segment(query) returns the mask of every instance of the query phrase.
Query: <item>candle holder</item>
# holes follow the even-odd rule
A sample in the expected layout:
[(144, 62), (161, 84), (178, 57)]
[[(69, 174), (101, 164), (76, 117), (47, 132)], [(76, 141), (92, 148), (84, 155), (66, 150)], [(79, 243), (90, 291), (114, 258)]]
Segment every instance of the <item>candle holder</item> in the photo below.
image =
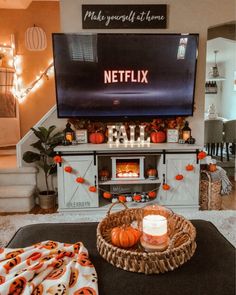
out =
[(142, 235), (140, 239), (140, 242), (143, 248), (148, 252), (159, 251), (163, 251), (167, 249), (169, 245), (168, 226), (170, 218), (174, 213), (169, 209), (155, 204), (154, 205), (150, 205), (143, 208), (143, 217), (141, 227)]

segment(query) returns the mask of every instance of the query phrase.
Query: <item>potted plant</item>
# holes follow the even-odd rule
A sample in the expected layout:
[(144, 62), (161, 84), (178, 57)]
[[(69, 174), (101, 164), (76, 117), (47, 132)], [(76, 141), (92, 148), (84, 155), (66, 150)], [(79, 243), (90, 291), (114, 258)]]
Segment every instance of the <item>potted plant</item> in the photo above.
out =
[(61, 132), (53, 133), (56, 127), (53, 125), (48, 128), (42, 127), (38, 127), (38, 130), (34, 128), (31, 128), (38, 140), (30, 145), (39, 151), (38, 152), (28, 151), (23, 154), (23, 160), (28, 163), (32, 163), (35, 162), (44, 173), (45, 187), (46, 190), (39, 192), (39, 204), (42, 209), (46, 209), (53, 208), (55, 204), (55, 199), (56, 193), (54, 189), (50, 188), (49, 181), (49, 177), (56, 172), (57, 165), (53, 162), (53, 158), (55, 155), (54, 148), (62, 142), (63, 138), (63, 133)]

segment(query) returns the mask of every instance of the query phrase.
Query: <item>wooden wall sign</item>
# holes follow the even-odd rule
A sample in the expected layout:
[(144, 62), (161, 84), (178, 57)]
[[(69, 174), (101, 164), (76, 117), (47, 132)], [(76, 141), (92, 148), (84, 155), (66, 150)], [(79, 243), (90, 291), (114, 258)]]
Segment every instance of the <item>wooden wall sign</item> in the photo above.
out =
[(166, 28), (167, 24), (167, 5), (163, 4), (158, 5), (82, 5), (82, 25), (83, 29), (142, 29), (146, 29), (157, 28), (162, 29)]

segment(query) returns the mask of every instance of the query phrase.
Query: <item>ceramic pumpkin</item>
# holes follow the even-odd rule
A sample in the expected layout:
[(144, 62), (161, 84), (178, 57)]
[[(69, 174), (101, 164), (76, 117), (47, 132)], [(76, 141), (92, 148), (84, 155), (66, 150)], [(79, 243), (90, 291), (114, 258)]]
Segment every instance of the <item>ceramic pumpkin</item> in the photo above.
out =
[(96, 186), (90, 186), (89, 189), (90, 192), (94, 192), (94, 194), (97, 190)]
[(181, 174), (177, 174), (175, 177), (175, 179), (179, 181), (182, 180), (183, 180), (184, 176)]
[(153, 131), (152, 133), (151, 131), (150, 138), (151, 136), (151, 141), (154, 143), (160, 143), (165, 142), (166, 138), (166, 133), (163, 131)]
[(186, 171), (193, 171), (194, 170), (194, 166), (191, 164), (189, 164), (185, 167)]
[(111, 234), (111, 240), (112, 244), (118, 247), (123, 248), (129, 248), (135, 245), (138, 241), (140, 237), (140, 231), (130, 226), (123, 226), (119, 227), (116, 227), (112, 229)]
[(104, 198), (106, 199), (110, 199), (112, 196), (112, 194), (108, 192), (104, 192), (103, 195)]
[(198, 153), (198, 159), (200, 160), (204, 159), (207, 155), (206, 152), (202, 151)]
[(165, 182), (162, 186), (162, 189), (166, 191), (170, 190), (170, 186), (166, 183)]
[(104, 137), (103, 133), (99, 132), (93, 132), (95, 133), (91, 133), (89, 137), (90, 144), (91, 143), (96, 144), (100, 144), (104, 142), (105, 137)]
[(85, 179), (81, 177), (77, 177), (76, 180), (76, 182), (80, 183), (84, 183), (85, 181)]
[(150, 198), (155, 198), (157, 194), (155, 191), (152, 191), (148, 192), (149, 199)]
[(68, 173), (72, 173), (72, 169), (73, 170), (71, 166), (65, 166), (64, 171)]

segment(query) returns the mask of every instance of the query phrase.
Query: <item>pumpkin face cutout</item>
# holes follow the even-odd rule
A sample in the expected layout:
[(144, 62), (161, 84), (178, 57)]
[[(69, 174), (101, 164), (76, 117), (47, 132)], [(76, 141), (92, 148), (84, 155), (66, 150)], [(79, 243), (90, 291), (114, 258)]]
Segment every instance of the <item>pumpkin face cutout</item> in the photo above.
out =
[(63, 284), (60, 284), (53, 286), (48, 289), (46, 294), (50, 294), (55, 295), (55, 294), (60, 295), (64, 295), (68, 294), (66, 286)]
[(90, 287), (84, 287), (80, 289), (75, 292), (74, 291), (74, 295), (97, 295), (96, 291), (92, 288)]
[(15, 257), (20, 254), (24, 252), (24, 250), (22, 249), (20, 250), (18, 250), (10, 252), (7, 254), (6, 255), (6, 259), (10, 259)]
[(88, 254), (84, 252), (83, 252), (79, 254), (78, 259), (78, 263), (83, 266), (93, 267), (93, 265), (89, 259), (88, 256)]
[(70, 288), (72, 288), (76, 283), (77, 282), (79, 273), (77, 269), (76, 270), (75, 268), (71, 270), (69, 285)]
[(42, 295), (43, 293), (43, 285), (41, 284), (37, 286), (33, 291), (32, 295)]
[(23, 277), (18, 277), (20, 278), (16, 278), (11, 284), (9, 289), (9, 293), (8, 294), (20, 295), (23, 294), (26, 284), (27, 283), (25, 278)]
[(81, 245), (79, 242), (73, 245), (74, 251), (74, 253), (79, 253), (79, 252)]
[(3, 266), (5, 269), (7, 274), (8, 274), (10, 270), (21, 262), (21, 260), (19, 256), (16, 257), (10, 260)]
[(5, 281), (5, 277), (4, 276), (0, 276), (0, 285), (4, 283)]
[(59, 245), (55, 242), (53, 241), (49, 241), (44, 245), (43, 244), (42, 248), (50, 250), (53, 249), (54, 249)]
[(66, 271), (66, 267), (62, 268), (60, 268), (53, 271), (48, 275), (46, 279), (49, 280), (55, 280), (60, 278), (64, 275)]

